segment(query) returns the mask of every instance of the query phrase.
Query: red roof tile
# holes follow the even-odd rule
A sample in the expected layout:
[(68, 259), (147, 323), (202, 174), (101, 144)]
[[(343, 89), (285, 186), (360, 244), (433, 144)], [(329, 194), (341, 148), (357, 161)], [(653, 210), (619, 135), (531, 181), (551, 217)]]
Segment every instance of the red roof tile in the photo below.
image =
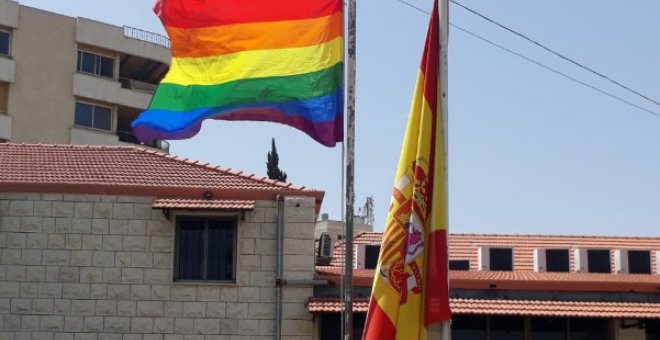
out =
[[(658, 292), (660, 288), (660, 275), (638, 274), (624, 274), (566, 273), (535, 273), (533, 266), (533, 253), (535, 248), (594, 249), (641, 249), (660, 252), (660, 237), (628, 237), (525, 235), (450, 234), (449, 239), (449, 259), (466, 259), (470, 261), (471, 271), (450, 271), (450, 288), (455, 289), (501, 289), (524, 290), (585, 291), (619, 291)], [(477, 255), (479, 247), (506, 247), (513, 248), (514, 258), (514, 272), (488, 271), (477, 271)], [(335, 246), (331, 266), (320, 266), (315, 269), (318, 277), (339, 285), (339, 277), (342, 273), (345, 250), (343, 241), (338, 241)], [(369, 288), (373, 282), (374, 270), (355, 269), (354, 274), (354, 285)], [(382, 233), (364, 232), (356, 235), (354, 244), (381, 244)], [(651, 267), (656, 269), (656, 257), (651, 255)], [(573, 264), (572, 251), (570, 255)]]
[[(464, 315), (468, 314), (477, 315), (539, 316), (548, 317), (587, 317), (610, 318), (639, 318), (660, 319), (660, 304), (648, 303), (604, 302), (542, 301), (510, 300), (450, 299), (450, 305), (453, 315)], [(310, 313), (321, 313), (342, 312), (344, 303), (338, 298), (310, 298), (306, 305)], [(368, 298), (355, 298), (353, 304), (353, 312), (366, 313), (368, 309)]]
[(30, 192), (99, 193), (108, 194), (141, 195), (168, 197), (187, 197), (202, 198), (205, 192), (210, 192), (215, 199), (273, 199), (279, 194), (315, 197), (319, 206), (324, 193), (317, 190), (271, 180), (267, 178), (192, 160), (180, 158), (153, 150), (139, 147), (121, 146), (32, 145), (30, 144), (0, 144), (0, 157), (2, 165), (0, 169), (0, 192)]
[[(479, 234), (449, 234), (449, 260), (470, 260), (470, 270), (477, 270), (478, 247), (502, 247), (513, 248), (514, 265), (515, 271), (533, 271), (533, 252), (535, 248), (550, 249), (632, 249), (656, 251), (660, 251), (660, 237), (626, 237), (604, 236), (572, 236), (550, 235), (509, 235)], [(370, 244), (379, 245), (382, 238), (382, 233), (368, 232), (356, 233), (354, 244)], [(345, 252), (344, 241), (338, 241), (335, 245), (331, 266), (343, 266)], [(656, 268), (656, 257), (651, 255), (651, 267)], [(573, 271), (573, 253), (569, 251), (571, 267)]]
[[(630, 274), (565, 273), (540, 273), (525, 271), (510, 272), (494, 271), (449, 271), (450, 289), (472, 289), (537, 290), (568, 291), (599, 291), (606, 292), (611, 291), (618, 292), (622, 291), (629, 292), (658, 292), (660, 288), (660, 276), (656, 275)], [(343, 267), (322, 267), (318, 266), (316, 270), (317, 278), (327, 280), (336, 285), (340, 284)], [(366, 269), (353, 269), (353, 281), (355, 286), (369, 287), (373, 284), (374, 270)]]
[(255, 200), (217, 200), (195, 199), (160, 198), (153, 202), (152, 208), (157, 209), (172, 209), (195, 210), (229, 210), (236, 211), (253, 210), (255, 207)]

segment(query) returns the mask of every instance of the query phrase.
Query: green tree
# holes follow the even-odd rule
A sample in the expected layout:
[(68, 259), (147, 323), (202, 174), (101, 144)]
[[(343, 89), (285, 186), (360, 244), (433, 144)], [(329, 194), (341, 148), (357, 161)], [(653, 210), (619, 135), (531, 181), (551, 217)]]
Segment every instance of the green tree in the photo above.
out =
[(271, 151), (267, 155), (267, 174), (270, 179), (274, 179), (283, 182), (287, 182), (287, 174), (279, 168), (279, 155), (278, 155), (274, 138), (272, 138), (272, 142)]

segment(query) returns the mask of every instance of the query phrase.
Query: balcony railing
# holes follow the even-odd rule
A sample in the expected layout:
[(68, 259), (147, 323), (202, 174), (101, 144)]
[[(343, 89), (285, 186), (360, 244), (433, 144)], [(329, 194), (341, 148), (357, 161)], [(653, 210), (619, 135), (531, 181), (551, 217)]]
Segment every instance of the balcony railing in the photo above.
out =
[(159, 149), (165, 152), (165, 153), (169, 153), (170, 144), (166, 141), (162, 140), (156, 140), (146, 143), (142, 143), (138, 140), (136, 136), (129, 132), (121, 131), (117, 131), (116, 133), (120, 142), (129, 143), (138, 145), (142, 145), (150, 147)]
[(150, 94), (152, 94), (155, 92), (157, 85), (139, 81), (127, 78), (119, 78), (120, 83), (122, 88), (138, 91)]
[(170, 47), (170, 42), (169, 38), (159, 34), (153, 32), (147, 31), (140, 29), (127, 26), (124, 26), (124, 35), (125, 37), (138, 40), (152, 43), (163, 46), (169, 49)]

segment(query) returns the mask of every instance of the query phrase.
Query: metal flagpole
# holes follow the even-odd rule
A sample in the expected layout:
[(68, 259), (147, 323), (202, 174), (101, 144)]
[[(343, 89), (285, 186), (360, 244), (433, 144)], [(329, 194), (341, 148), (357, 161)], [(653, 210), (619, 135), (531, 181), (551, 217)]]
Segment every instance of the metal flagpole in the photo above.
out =
[(347, 91), (347, 108), (346, 113), (347, 125), (346, 148), (346, 215), (345, 254), (344, 299), (344, 340), (351, 340), (353, 336), (353, 313), (352, 309), (353, 303), (352, 289), (353, 265), (353, 242), (354, 220), (354, 203), (355, 199), (354, 186), (355, 162), (355, 91), (356, 69), (356, 0), (349, 0), (348, 5), (347, 28), (348, 26), (347, 39), (346, 81)]
[[(442, 116), (439, 122), (442, 126), (438, 130), (442, 134), (444, 150), (442, 150), (445, 163), (445, 176), (444, 180), (446, 184), (444, 194), (448, 202), (448, 180), (447, 176), (448, 142), (448, 29), (449, 25), (448, 4), (448, 0), (439, 0), (438, 4), (439, 44), (439, 61), (438, 93), (440, 101), (441, 114)], [(450, 321), (446, 321), (441, 323), (430, 325), (427, 338), (430, 339), (451, 340), (451, 330)], [(442, 221), (447, 228), (447, 235), (449, 235), (448, 220)], [(448, 208), (446, 215), (448, 217)], [(446, 270), (448, 274), (448, 267)], [(449, 279), (447, 274), (447, 281)]]
[[(440, 0), (438, 8), (439, 28), (439, 71), (440, 69), (439, 80), (440, 102), (442, 117), (441, 116), (442, 127), (441, 132), (444, 140), (443, 144), (444, 148), (443, 153), (445, 168), (445, 202), (448, 202), (448, 167), (447, 163), (448, 157), (448, 46), (449, 12), (448, 0)], [(450, 321), (441, 322), (440, 338), (444, 340), (451, 340), (451, 332)], [(448, 214), (448, 209), (446, 209), (447, 213), (444, 222), (447, 229), (447, 234), (449, 237)], [(448, 243), (446, 246), (448, 252)], [(449, 274), (446, 279), (449, 280)]]

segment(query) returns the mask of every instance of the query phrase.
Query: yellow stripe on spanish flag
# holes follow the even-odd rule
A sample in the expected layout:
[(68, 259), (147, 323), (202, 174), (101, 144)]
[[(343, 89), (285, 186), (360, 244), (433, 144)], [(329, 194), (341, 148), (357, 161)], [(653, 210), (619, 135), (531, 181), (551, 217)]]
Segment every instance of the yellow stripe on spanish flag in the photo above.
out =
[[(394, 197), (388, 215), (372, 292), (363, 340), (395, 340), (426, 339), (428, 325), (450, 319), (447, 276), (446, 201), (446, 170), (441, 105), (438, 97), (439, 71), (439, 38), (438, 5), (436, 0), (428, 32), (420, 70), (418, 75), (395, 179)], [(401, 232), (405, 234), (403, 241), (397, 237)], [(413, 183), (404, 186), (400, 183)]]

